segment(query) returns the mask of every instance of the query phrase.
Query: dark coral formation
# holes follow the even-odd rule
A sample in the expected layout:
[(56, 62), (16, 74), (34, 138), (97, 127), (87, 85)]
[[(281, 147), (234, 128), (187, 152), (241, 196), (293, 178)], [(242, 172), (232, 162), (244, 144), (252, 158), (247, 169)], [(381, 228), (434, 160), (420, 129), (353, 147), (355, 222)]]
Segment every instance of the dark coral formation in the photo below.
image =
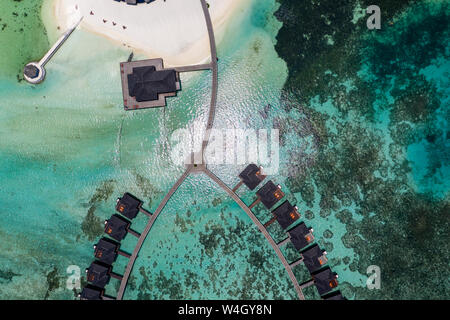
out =
[[(278, 35), (277, 51), (288, 64), (289, 76), (282, 98), (282, 105), (287, 112), (294, 110), (304, 115), (309, 124), (297, 126), (296, 134), (300, 137), (312, 135), (315, 142), (314, 158), (306, 167), (293, 155), (292, 160), (300, 169), (289, 172), (288, 186), (292, 192), (299, 192), (304, 202), (311, 208), (314, 201), (320, 201), (320, 216), (324, 218), (333, 215), (346, 224), (347, 233), (342, 239), (345, 246), (355, 251), (356, 259), (345, 258), (331, 262), (349, 264), (350, 270), (366, 274), (366, 268), (374, 264), (380, 266), (382, 274), (382, 290), (372, 290), (343, 283), (342, 290), (346, 297), (378, 299), (441, 299), (450, 297), (448, 276), (449, 226), (449, 193), (440, 198), (432, 193), (419, 193), (414, 185), (410, 183), (411, 165), (406, 156), (408, 145), (427, 140), (429, 156), (428, 177), (432, 175), (448, 161), (448, 133), (438, 126), (436, 120), (440, 112), (448, 117), (448, 106), (443, 105), (444, 98), (434, 83), (426, 79), (419, 71), (441, 58), (448, 59), (449, 19), (449, 4), (444, 2), (396, 1), (378, 1), (382, 10), (382, 30), (367, 31), (364, 17), (353, 25), (353, 11), (358, 1), (338, 2), (330, 0), (314, 1), (277, 0), (282, 4), (275, 16), (284, 23)], [(314, 108), (310, 102), (317, 98), (319, 103), (331, 102), (335, 112), (331, 114)], [(359, 1), (362, 9), (371, 4), (367, 1)], [(279, 118), (273, 125), (279, 126), (286, 120)], [(333, 249), (332, 244), (324, 241), (327, 250)], [(327, 36), (332, 37), (334, 44), (326, 43)], [(388, 116), (387, 124), (381, 117), (382, 112)], [(352, 205), (356, 208), (353, 213), (346, 208)], [(281, 135), (286, 134), (287, 129), (280, 128)], [(306, 218), (313, 217), (313, 212), (307, 212)], [(315, 187), (320, 198), (315, 200)], [(332, 235), (327, 232), (322, 241)], [(359, 216), (358, 220), (352, 219), (355, 214)], [(345, 83), (351, 83), (351, 88), (346, 87)]]
[(58, 270), (55, 266), (47, 275), (47, 284), (48, 286), (44, 299), (48, 299), (49, 296), (51, 292), (59, 288), (61, 284), (61, 278), (58, 274)]
[(0, 270), (0, 282), (11, 282), (14, 277), (21, 276), (21, 274), (16, 273), (11, 270)]
[[(213, 296), (231, 299), (295, 299), (295, 292), (282, 266), (278, 261), (271, 247), (267, 244), (265, 239), (252, 224), (233, 215), (227, 205), (222, 204), (208, 210), (218, 213), (204, 220), (205, 210), (200, 214), (177, 213), (174, 217), (175, 223), (168, 232), (174, 236), (175, 240), (167, 242), (160, 241), (157, 246), (156, 255), (149, 256), (140, 269), (139, 283), (127, 289), (128, 294), (136, 294), (138, 299), (182, 299), (205, 298)], [(169, 253), (177, 246), (184, 245), (180, 238), (187, 234), (191, 237), (193, 227), (198, 228), (198, 224), (204, 224), (203, 230), (197, 234), (192, 234), (198, 241), (185, 246), (185, 252), (182, 256)], [(173, 271), (174, 262), (178, 260), (182, 263), (181, 272)], [(235, 265), (236, 261), (241, 261), (243, 265)]]
[(89, 201), (89, 208), (84, 220), (81, 225), (81, 229), (83, 233), (90, 242), (100, 236), (104, 231), (103, 220), (95, 215), (95, 211), (100, 203), (105, 202), (109, 199), (114, 191), (115, 185), (115, 180), (107, 180), (102, 183), (96, 190), (96, 191)]
[(47, 32), (41, 20), (41, 14), (42, 1), (25, 1), (9, 0), (10, 3), (14, 2), (14, 4), (8, 4), (4, 5), (5, 9), (0, 13), (0, 44), (2, 48), (2, 55), (6, 57), (16, 57), (8, 60), (0, 59), (1, 68), (0, 74), (11, 78), (15, 77), (19, 83), (23, 80), (23, 69), (24, 65), (31, 61), (38, 61), (43, 56), (50, 46), (47, 37)]

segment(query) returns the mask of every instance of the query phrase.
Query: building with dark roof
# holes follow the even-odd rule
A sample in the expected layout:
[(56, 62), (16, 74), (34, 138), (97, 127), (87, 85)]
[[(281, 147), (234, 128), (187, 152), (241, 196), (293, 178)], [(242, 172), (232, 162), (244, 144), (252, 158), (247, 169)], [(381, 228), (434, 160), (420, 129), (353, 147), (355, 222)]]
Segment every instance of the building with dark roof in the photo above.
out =
[(135, 97), (137, 102), (153, 101), (158, 100), (158, 94), (174, 92), (176, 91), (176, 72), (174, 69), (157, 71), (154, 66), (148, 66), (146, 67), (138, 67), (132, 69), (132, 73), (127, 75), (128, 79), (128, 89), (130, 96)]
[(315, 285), (318, 291), (320, 296), (322, 296), (328, 293), (337, 287), (338, 283), (337, 279), (338, 277), (336, 273), (332, 272), (330, 268), (328, 267), (325, 268), (314, 273), (312, 276)]
[(325, 264), (327, 263), (326, 253), (327, 252), (323, 250), (316, 244), (312, 246), (301, 252), (302, 258), (303, 256), (303, 261), (305, 265), (309, 271), (311, 273), (319, 269)]
[(116, 214), (113, 214), (110, 219), (105, 221), (105, 233), (107, 234), (114, 239), (118, 241), (121, 241), (127, 234), (129, 230), (130, 224), (130, 222), (124, 218)]
[(111, 278), (111, 273), (112, 267), (109, 265), (107, 265), (98, 261), (94, 261), (86, 271), (87, 275), (87, 281), (93, 285), (94, 286), (100, 288), (104, 288), (109, 282)]
[(142, 201), (138, 199), (132, 195), (128, 193), (125, 193), (122, 197), (117, 200), (116, 210), (127, 218), (131, 220), (135, 218), (137, 215), (142, 204)]
[(100, 261), (109, 265), (110, 265), (117, 259), (118, 253), (120, 246), (120, 244), (113, 240), (103, 237), (94, 247), (94, 252), (95, 258), (96, 258)]
[(262, 176), (262, 172), (261, 168), (254, 164), (249, 164), (239, 175), (239, 176), (241, 180), (250, 190), (254, 190), (264, 179), (267, 176), (263, 175)]
[(93, 286), (89, 284), (87, 286), (83, 288), (79, 296), (81, 300), (102, 300), (104, 293), (104, 289)]
[(280, 225), (283, 229), (287, 229), (291, 224), (300, 218), (300, 214), (298, 212), (297, 207), (292, 206), (289, 201), (286, 200), (278, 207), (274, 210), (273, 209), (272, 213)]
[(163, 69), (163, 59), (150, 59), (146, 60), (123, 62), (120, 65), (121, 71), (122, 87), (125, 110), (149, 108), (154, 107), (161, 107), (166, 105), (166, 97), (175, 96), (177, 91), (181, 89), (179, 74), (175, 69)]
[(294, 246), (297, 250), (301, 250), (310, 244), (314, 241), (314, 237), (312, 233), (314, 229), (306, 227), (305, 223), (303, 222), (288, 231), (290, 239), (290, 240)]
[(333, 292), (326, 295), (322, 297), (325, 300), (346, 300), (345, 297), (344, 298), (339, 290), (334, 292)]
[(269, 209), (273, 207), (276, 203), (284, 197), (284, 193), (281, 191), (281, 187), (276, 185), (270, 180), (261, 188), (256, 192), (256, 194), (261, 202), (265, 205), (267, 209)]
[(40, 72), (38, 68), (35, 65), (29, 64), (24, 67), (24, 74), (30, 78), (32, 78), (33, 79), (38, 77)]

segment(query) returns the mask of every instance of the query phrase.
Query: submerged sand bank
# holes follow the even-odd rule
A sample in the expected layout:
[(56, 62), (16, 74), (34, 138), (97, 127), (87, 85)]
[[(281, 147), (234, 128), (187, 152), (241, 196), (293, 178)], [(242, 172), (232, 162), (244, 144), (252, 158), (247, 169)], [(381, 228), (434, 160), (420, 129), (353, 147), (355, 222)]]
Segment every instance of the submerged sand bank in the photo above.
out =
[[(104, 36), (123, 46), (128, 46), (135, 51), (144, 53), (150, 58), (163, 57), (166, 65), (174, 66), (201, 63), (209, 59), (209, 44), (205, 21), (200, 0), (156, 0), (149, 4), (142, 3), (136, 6), (110, 0), (54, 0), (51, 7), (56, 24), (62, 30), (68, 29), (80, 16), (84, 16), (81, 27), (86, 30)], [(208, 0), (210, 7), (210, 12), (216, 35), (216, 41), (219, 42), (228, 22), (236, 11), (250, 4), (251, 0)]]

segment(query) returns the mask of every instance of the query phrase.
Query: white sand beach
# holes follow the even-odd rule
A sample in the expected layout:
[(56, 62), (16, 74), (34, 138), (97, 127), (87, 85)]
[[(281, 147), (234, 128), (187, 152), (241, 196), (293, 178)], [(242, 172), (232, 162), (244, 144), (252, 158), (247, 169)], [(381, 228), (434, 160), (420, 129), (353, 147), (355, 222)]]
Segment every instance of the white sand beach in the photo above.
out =
[[(53, 0), (51, 8), (57, 25), (62, 32), (71, 26), (83, 15), (81, 28), (106, 37), (114, 41), (119, 45), (129, 47), (137, 53), (143, 53), (150, 58), (163, 57), (166, 66), (173, 66), (186, 65), (207, 62), (210, 53), (208, 35), (200, 0), (156, 0), (148, 4), (128, 5), (124, 2), (119, 2), (111, 0)], [(241, 9), (250, 4), (251, 0), (208, 0), (210, 7), (210, 12), (216, 35), (216, 42), (219, 43), (229, 20), (237, 10)]]

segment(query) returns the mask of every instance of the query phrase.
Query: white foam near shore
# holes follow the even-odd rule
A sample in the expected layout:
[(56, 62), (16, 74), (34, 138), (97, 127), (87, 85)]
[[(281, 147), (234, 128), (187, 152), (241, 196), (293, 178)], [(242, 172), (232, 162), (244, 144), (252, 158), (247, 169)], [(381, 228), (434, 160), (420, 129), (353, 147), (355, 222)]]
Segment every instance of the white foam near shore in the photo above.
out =
[[(61, 31), (69, 28), (80, 16), (84, 17), (80, 28), (104, 36), (116, 42), (120, 45), (129, 47), (138, 52), (143, 53), (150, 58), (162, 57), (168, 66), (175, 66), (202, 63), (208, 60), (210, 55), (208, 35), (200, 0), (156, 0), (148, 4), (143, 3), (135, 6), (111, 0), (53, 0), (51, 8), (57, 25)], [(216, 43), (220, 41), (228, 22), (235, 11), (251, 3), (251, 0), (208, 0), (209, 8), (216, 35)]]

